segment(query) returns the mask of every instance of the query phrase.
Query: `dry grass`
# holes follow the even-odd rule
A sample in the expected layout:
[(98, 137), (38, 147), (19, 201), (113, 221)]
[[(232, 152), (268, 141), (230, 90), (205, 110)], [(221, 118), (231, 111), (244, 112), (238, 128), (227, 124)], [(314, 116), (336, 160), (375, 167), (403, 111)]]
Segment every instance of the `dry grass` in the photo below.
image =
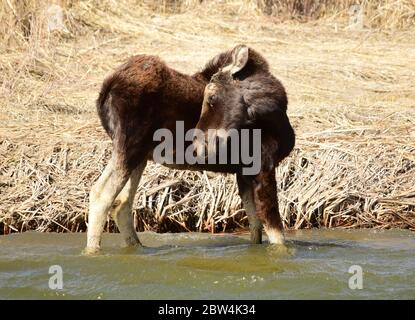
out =
[[(414, 3), (410, 1), (359, 1), (367, 6), (364, 29), (348, 28), (347, 6), (329, 9), (324, 1), (308, 1), (320, 4), (319, 11), (299, 11), (295, 1), (285, 1), (284, 14), (273, 8), (269, 15), (263, 14), (265, 1), (225, 1), (200, 4), (196, 1), (164, 1), (142, 3), (138, 1), (90, 1), (58, 1), (65, 9), (65, 30), (50, 32), (46, 30), (45, 2), (6, 0), (0, 6), (0, 183), (0, 233), (30, 230), (47, 231), (85, 231), (89, 188), (108, 160), (111, 146), (99, 123), (95, 110), (94, 101), (104, 76), (131, 54), (148, 53), (160, 55), (171, 66), (184, 72), (194, 72), (214, 55), (239, 43), (246, 43), (267, 56), (274, 74), (286, 85), (290, 100), (289, 113), (297, 133), (296, 150), (277, 170), (280, 207), (286, 226), (291, 228), (334, 227), (415, 228), (415, 40), (413, 36)], [(231, 231), (247, 225), (241, 208), (234, 177), (204, 173), (174, 171), (150, 163), (147, 168), (136, 197), (134, 211), (138, 230), (179, 231), (191, 230), (212, 231)], [(114, 230), (114, 223), (108, 223), (108, 230)]]

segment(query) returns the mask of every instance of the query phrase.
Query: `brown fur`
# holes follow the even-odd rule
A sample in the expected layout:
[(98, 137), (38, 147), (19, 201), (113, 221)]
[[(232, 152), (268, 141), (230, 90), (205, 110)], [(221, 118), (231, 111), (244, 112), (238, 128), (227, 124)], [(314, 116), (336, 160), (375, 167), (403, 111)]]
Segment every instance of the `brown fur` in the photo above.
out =
[(162, 61), (158, 57), (145, 55), (138, 55), (131, 58), (104, 81), (97, 103), (97, 109), (102, 125), (114, 143), (114, 151), (118, 153), (129, 172), (136, 167), (145, 157), (149, 156), (155, 144), (152, 140), (153, 132), (160, 128), (170, 129), (174, 134), (176, 121), (184, 121), (185, 130), (195, 127), (199, 119), (203, 98), (204, 88), (212, 76), (221, 67), (230, 62), (231, 52), (229, 51), (220, 54), (207, 63), (203, 70), (191, 76), (183, 74), (170, 68)]

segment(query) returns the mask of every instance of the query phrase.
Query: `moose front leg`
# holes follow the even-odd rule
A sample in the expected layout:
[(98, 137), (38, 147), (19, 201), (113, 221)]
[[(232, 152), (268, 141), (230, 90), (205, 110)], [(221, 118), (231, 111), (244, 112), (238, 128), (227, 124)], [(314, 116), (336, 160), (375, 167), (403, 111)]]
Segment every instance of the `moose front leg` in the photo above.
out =
[(241, 198), (244, 209), (248, 218), (251, 236), (251, 242), (254, 244), (262, 244), (262, 232), (263, 226), (261, 221), (256, 213), (256, 209), (253, 196), (253, 183), (251, 177), (244, 176), (238, 172), (237, 177), (237, 182), (238, 186), (239, 194)]
[(271, 244), (284, 244), (283, 227), (281, 218), (279, 213), (277, 191), (275, 173), (275, 169), (273, 166), (267, 170), (262, 169), (262, 170), (253, 180), (253, 196), (256, 209), (256, 213), (261, 221), (264, 223), (265, 231)]

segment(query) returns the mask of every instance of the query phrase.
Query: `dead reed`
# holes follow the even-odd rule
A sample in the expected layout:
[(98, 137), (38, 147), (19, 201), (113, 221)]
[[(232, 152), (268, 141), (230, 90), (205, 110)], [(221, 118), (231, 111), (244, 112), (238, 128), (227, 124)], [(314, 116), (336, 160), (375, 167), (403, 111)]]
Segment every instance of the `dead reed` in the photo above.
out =
[[(140, 53), (158, 54), (173, 67), (186, 72), (194, 72), (215, 54), (238, 43), (245, 43), (257, 49), (268, 58), (274, 74), (283, 81), (289, 94), (289, 113), (297, 133), (296, 150), (277, 170), (281, 214), (287, 228), (332, 227), (359, 228), (407, 228), (415, 231), (415, 74), (414, 3), (410, 1), (358, 1), (365, 9), (364, 23), (358, 28), (350, 28), (349, 1), (341, 2), (342, 6), (331, 7), (329, 1), (305, 1), (309, 6), (300, 7), (297, 1), (205, 1), (162, 1), (158, 3), (135, 1), (20, 1), (6, 0), (0, 6), (0, 221), (0, 233), (28, 231), (85, 231), (89, 189), (110, 156), (110, 143), (99, 124), (95, 111), (94, 101), (104, 76), (130, 55)], [(178, 231), (232, 231), (247, 226), (233, 176), (171, 170), (149, 163), (135, 199), (134, 212), (137, 230)], [(63, 27), (52, 30), (47, 29), (48, 16), (47, 7), (55, 2), (64, 9)], [(112, 232), (115, 226), (110, 220), (107, 227)], [(265, 5), (272, 7), (264, 15)]]

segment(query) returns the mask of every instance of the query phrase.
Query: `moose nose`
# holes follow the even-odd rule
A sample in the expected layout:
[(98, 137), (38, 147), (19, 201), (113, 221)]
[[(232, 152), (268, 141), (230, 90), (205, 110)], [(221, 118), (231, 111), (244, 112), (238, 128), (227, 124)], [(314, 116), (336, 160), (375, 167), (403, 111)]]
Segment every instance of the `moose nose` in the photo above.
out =
[(212, 108), (214, 104), (216, 97), (214, 94), (213, 95), (209, 95), (207, 98), (207, 102), (210, 107)]

